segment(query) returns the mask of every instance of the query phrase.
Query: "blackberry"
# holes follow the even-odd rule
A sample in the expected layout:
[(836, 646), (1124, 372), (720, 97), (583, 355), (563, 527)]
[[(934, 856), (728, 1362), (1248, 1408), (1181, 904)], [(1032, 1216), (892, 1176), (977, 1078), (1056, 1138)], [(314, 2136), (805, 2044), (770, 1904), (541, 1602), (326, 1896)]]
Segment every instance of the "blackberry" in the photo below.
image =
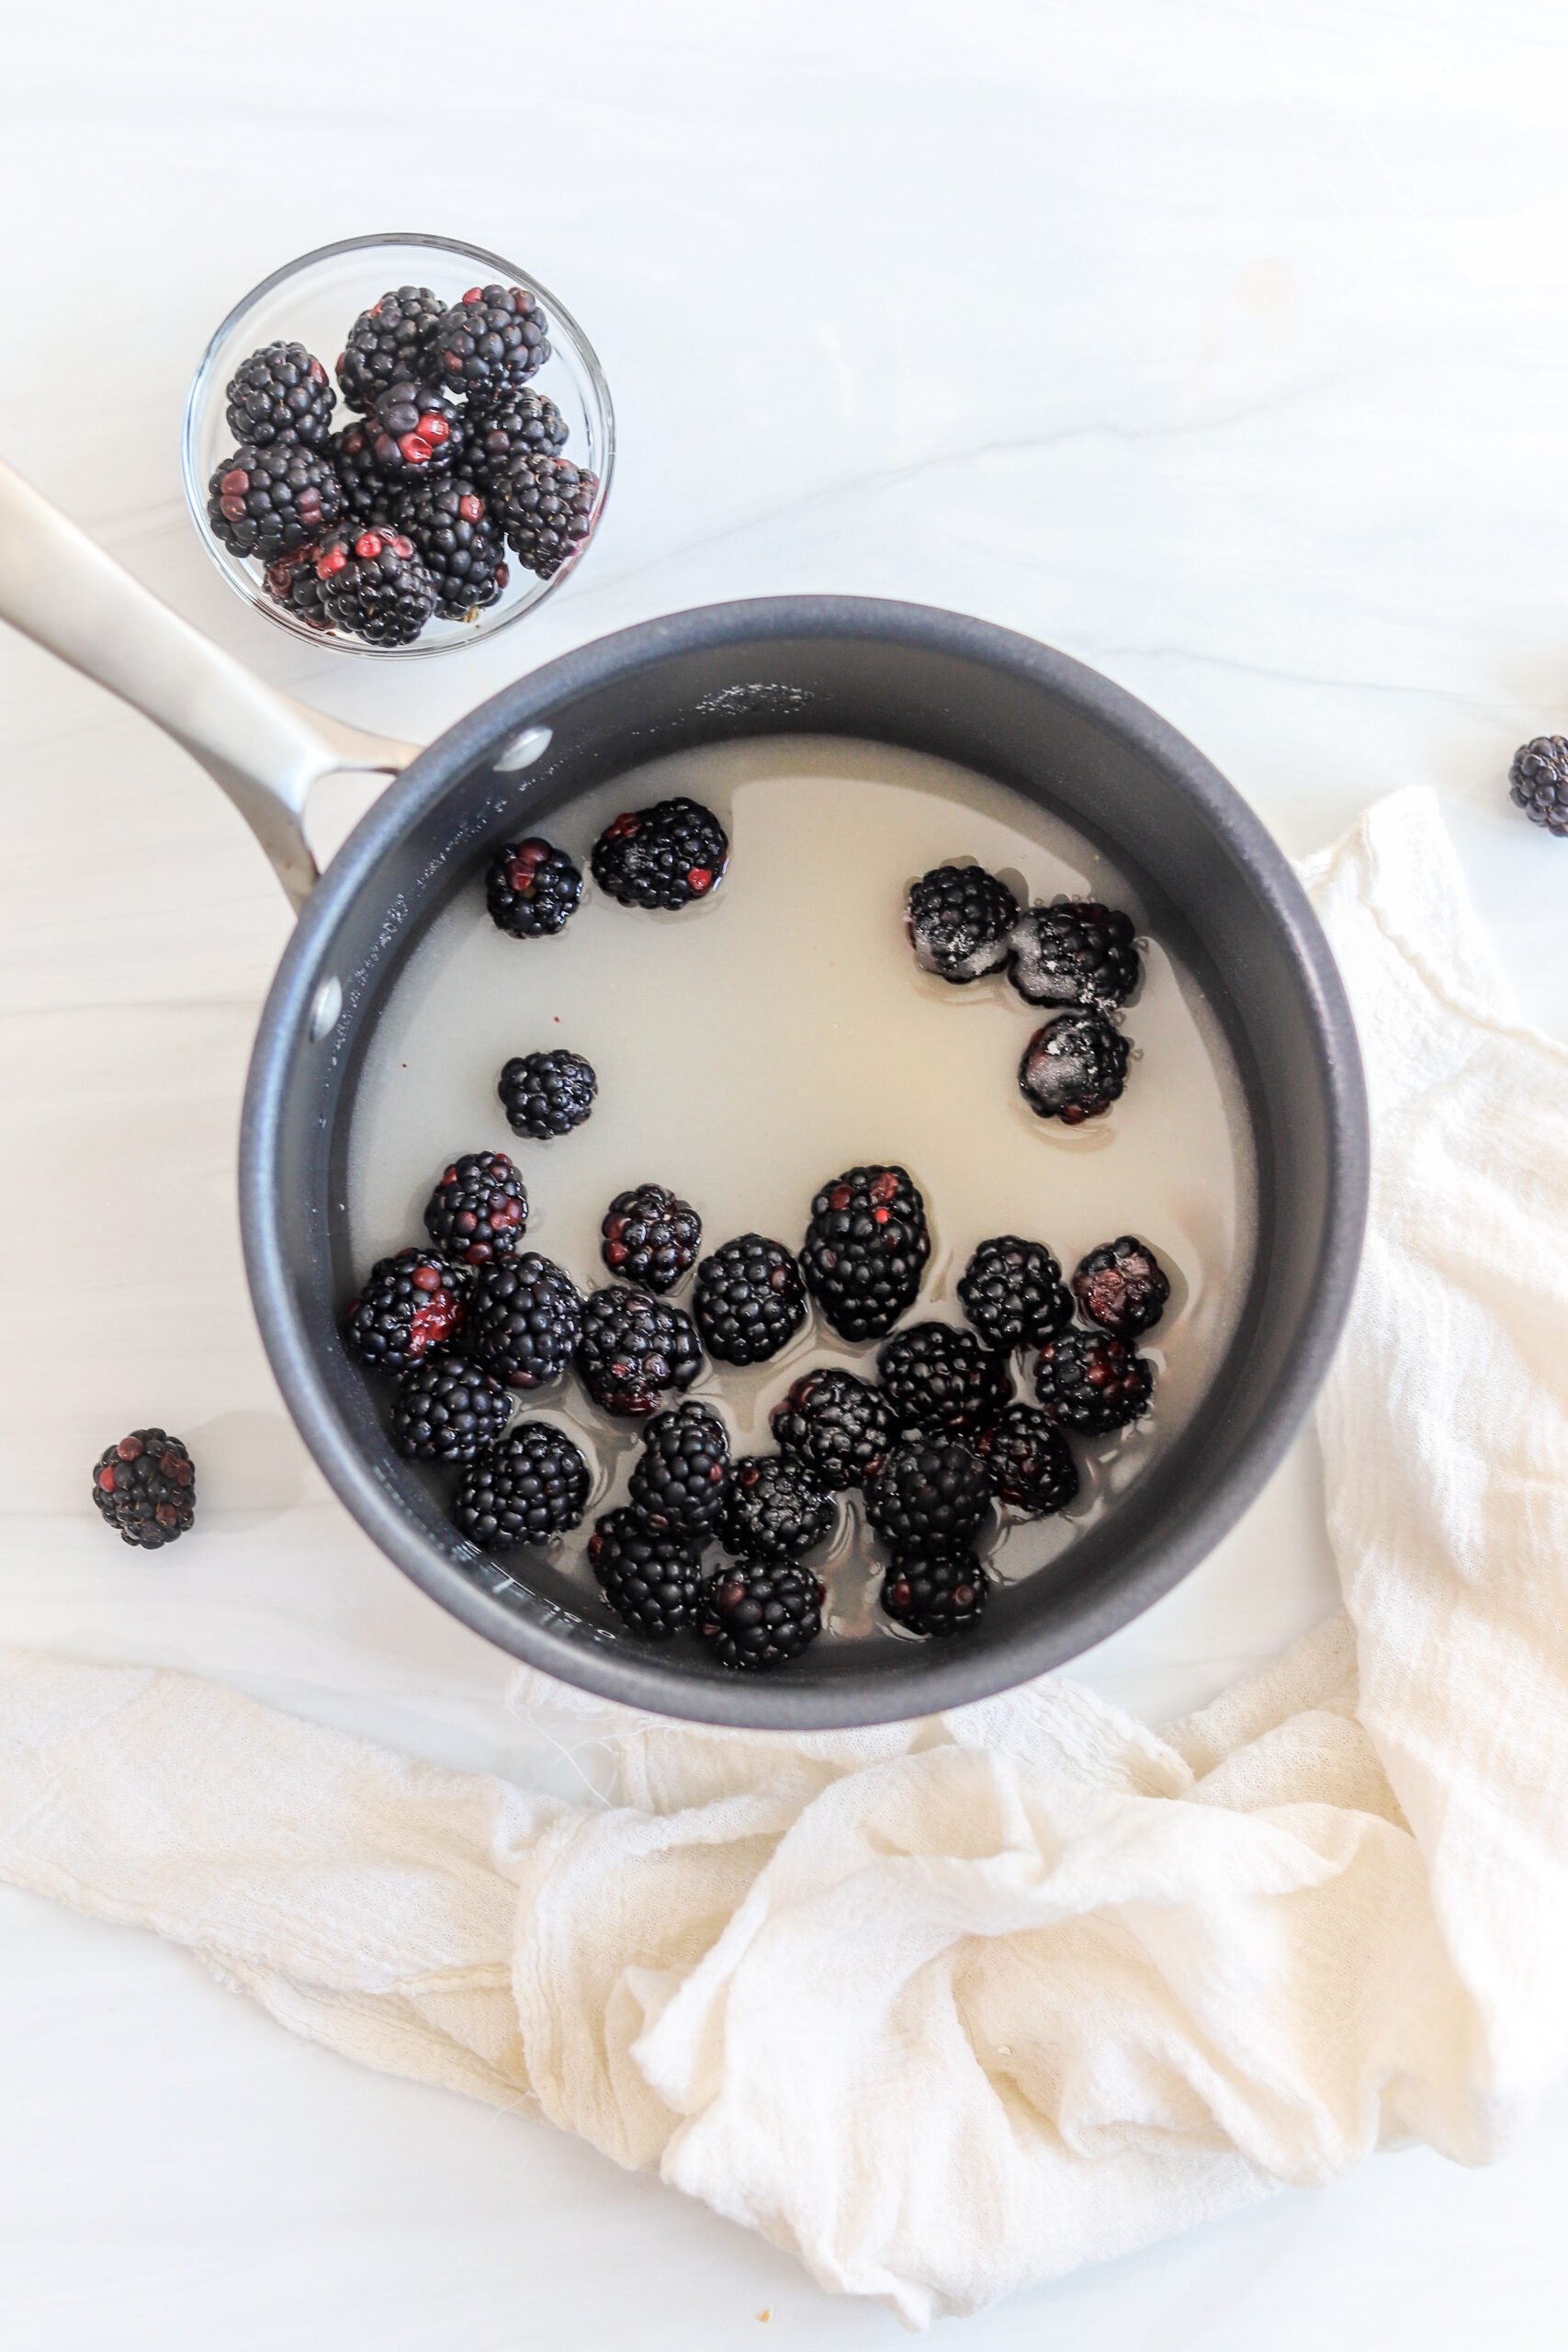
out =
[(1067, 1005), (1101, 1010), (1125, 1003), (1138, 985), (1141, 970), (1134, 923), (1126, 914), (1096, 902), (1062, 899), (1050, 906), (1032, 906), (1018, 919), (1011, 936), (1009, 977), (1017, 991), (1030, 1003)]
[(427, 381), (435, 365), (434, 340), (446, 307), (430, 288), (406, 286), (388, 292), (356, 318), (336, 363), (337, 379), (347, 406), (368, 414), (380, 393), (398, 381)]
[(932, 1435), (942, 1430), (974, 1437), (996, 1420), (1012, 1395), (1012, 1385), (1004, 1358), (988, 1351), (975, 1333), (937, 1321), (910, 1326), (888, 1338), (878, 1352), (877, 1363), (882, 1390), (901, 1428)]
[(1170, 1283), (1153, 1251), (1133, 1236), (1125, 1235), (1089, 1251), (1071, 1276), (1071, 1290), (1086, 1319), (1122, 1338), (1134, 1338), (1158, 1323), (1170, 1293)]
[(1153, 1367), (1122, 1339), (1106, 1333), (1071, 1329), (1044, 1344), (1033, 1377), (1040, 1406), (1054, 1423), (1085, 1435), (1107, 1434), (1144, 1416), (1149, 1408), (1154, 1381)]
[(1536, 738), (1517, 750), (1510, 766), (1510, 799), (1535, 823), (1559, 837), (1568, 836), (1568, 738), (1555, 736)]
[(320, 632), (331, 628), (321, 603), (321, 585), (314, 569), (318, 549), (312, 542), (274, 559), (266, 570), (263, 585), (269, 599)]
[(492, 284), (470, 289), (444, 313), (434, 333), (432, 372), (452, 390), (468, 394), (479, 406), (500, 406), (550, 357), (547, 318), (532, 295), (523, 289)]
[(1009, 1235), (982, 1241), (976, 1249), (955, 1290), (966, 1317), (988, 1346), (1005, 1353), (1014, 1348), (1036, 1346), (1072, 1319), (1072, 1299), (1061, 1278), (1061, 1267), (1048, 1248)]
[(193, 1525), (196, 1494), (194, 1464), (185, 1443), (158, 1428), (136, 1430), (105, 1451), (95, 1468), (92, 1489), (94, 1501), (107, 1524), (131, 1545), (152, 1551), (175, 1541)]
[(967, 984), (1000, 967), (1008, 961), (1010, 932), (1020, 914), (1017, 900), (1006, 885), (983, 868), (943, 865), (928, 873), (909, 888), (905, 924), (919, 966), (952, 984)]
[(702, 1351), (696, 1329), (687, 1315), (628, 1287), (615, 1285), (592, 1293), (584, 1305), (577, 1365), (590, 1394), (602, 1409), (615, 1416), (638, 1417), (653, 1412), (665, 1391), (687, 1389), (702, 1367)]
[(692, 1309), (705, 1347), (714, 1358), (736, 1365), (758, 1364), (773, 1357), (802, 1326), (807, 1314), (805, 1286), (796, 1259), (780, 1244), (752, 1232), (729, 1240), (699, 1265)]
[(800, 1655), (820, 1633), (825, 1588), (810, 1572), (782, 1559), (740, 1563), (723, 1569), (704, 1587), (696, 1617), (697, 1630), (712, 1647), (721, 1667), (751, 1671), (768, 1668)]
[(565, 853), (536, 835), (498, 849), (487, 869), (485, 882), (488, 910), (497, 927), (517, 938), (556, 935), (562, 930), (580, 904), (583, 880), (581, 872)]
[(700, 1216), (693, 1205), (659, 1184), (647, 1183), (615, 1195), (602, 1223), (602, 1256), (612, 1274), (659, 1295), (668, 1292), (682, 1279), (695, 1261), (703, 1235)]
[(728, 856), (728, 839), (711, 811), (688, 798), (679, 797), (618, 816), (595, 842), (591, 858), (592, 872), (598, 886), (623, 906), (675, 910), (709, 894), (723, 877)]
[(883, 1336), (914, 1301), (931, 1247), (922, 1197), (903, 1168), (872, 1165), (849, 1169), (815, 1196), (802, 1252), (804, 1276), (827, 1321), (842, 1338), (854, 1341)]
[(698, 1541), (716, 1531), (726, 1503), (729, 1464), (729, 1440), (723, 1425), (708, 1408), (694, 1398), (655, 1415), (643, 1430), (644, 1452), (632, 1472), (628, 1492), (631, 1508), (653, 1529)]
[(452, 1342), (466, 1318), (465, 1281), (442, 1257), (412, 1247), (376, 1262), (347, 1314), (343, 1329), (344, 1342), (356, 1361), (380, 1372), (400, 1373)]
[(651, 1641), (665, 1640), (696, 1622), (702, 1584), (699, 1549), (678, 1537), (652, 1529), (631, 1509), (619, 1509), (597, 1520), (587, 1548), (588, 1558), (607, 1602), (632, 1631)]
[(865, 1498), (867, 1521), (897, 1554), (921, 1545), (956, 1545), (967, 1540), (984, 1515), (989, 1498), (989, 1479), (976, 1453), (960, 1440), (931, 1439), (891, 1453), (879, 1473), (866, 1481)]
[(398, 488), (383, 475), (376, 462), (369, 431), (363, 423), (355, 423), (333, 437), (328, 449), (339, 481), (344, 522), (359, 527), (367, 526), (389, 526), (393, 521)]
[(385, 478), (405, 486), (452, 474), (466, 447), (466, 432), (458, 406), (440, 389), (400, 382), (381, 392), (364, 426), (375, 466)]
[(878, 1390), (843, 1369), (828, 1367), (810, 1371), (798, 1379), (769, 1418), (773, 1438), (788, 1457), (798, 1460), (822, 1487), (835, 1491), (860, 1486), (878, 1472), (897, 1441), (897, 1422)]
[(503, 1436), (513, 1404), (502, 1384), (472, 1362), (453, 1354), (413, 1365), (400, 1380), (389, 1419), (393, 1445), (404, 1457), (471, 1463)]
[(511, 1057), (502, 1070), (497, 1091), (513, 1132), (539, 1139), (566, 1135), (588, 1119), (597, 1090), (596, 1074), (584, 1058), (564, 1048)]
[(237, 442), (258, 447), (288, 439), (315, 449), (326, 444), (335, 397), (325, 368), (302, 345), (276, 342), (246, 358), (226, 387), (226, 420)]
[(988, 1577), (977, 1558), (968, 1549), (915, 1550), (894, 1560), (884, 1576), (880, 1602), (886, 1613), (911, 1632), (929, 1637), (944, 1638), (976, 1624), (982, 1612), (988, 1591)]
[(1040, 1117), (1055, 1116), (1069, 1127), (1103, 1114), (1123, 1091), (1130, 1052), (1129, 1042), (1097, 1012), (1058, 1014), (1032, 1036), (1020, 1064), (1019, 1085), (1030, 1108)]
[(1061, 1433), (1041, 1409), (1025, 1405), (1012, 1405), (996, 1425), (976, 1441), (976, 1450), (987, 1468), (996, 1495), (1029, 1518), (1043, 1517), (1062, 1510), (1078, 1493), (1078, 1475), (1070, 1452)]
[(539, 1545), (581, 1523), (592, 1488), (592, 1475), (581, 1451), (563, 1431), (539, 1420), (525, 1420), (480, 1455), (465, 1473), (451, 1504), (451, 1515), (458, 1529), (483, 1550), (502, 1554), (517, 1545)]
[(796, 1459), (778, 1455), (741, 1458), (732, 1464), (725, 1517), (726, 1548), (748, 1559), (795, 1559), (826, 1538), (832, 1531), (836, 1511), (830, 1497)]
[(534, 390), (525, 388), (495, 406), (469, 412), (468, 461), (474, 477), (488, 490), (500, 487), (514, 457), (555, 456), (569, 438), (569, 428), (554, 401)]
[(502, 1153), (479, 1153), (462, 1156), (445, 1170), (426, 1206), (423, 1222), (432, 1239), (446, 1258), (473, 1267), (513, 1255), (525, 1233), (528, 1213), (527, 1194), (514, 1164)]
[(520, 453), (510, 458), (504, 469), (491, 469), (491, 496), (507, 541), (525, 568), (545, 580), (558, 572), (591, 534), (598, 478), (562, 458), (543, 454)]
[(220, 463), (209, 480), (208, 515), (212, 533), (232, 554), (268, 562), (315, 541), (343, 513), (343, 491), (331, 458), (289, 439), (262, 448), (243, 444)]
[(581, 1336), (583, 1299), (568, 1272), (543, 1254), (532, 1250), (486, 1265), (476, 1274), (468, 1308), (465, 1345), (484, 1368), (511, 1388), (532, 1389), (554, 1380), (564, 1372)]
[(485, 500), (468, 479), (456, 475), (450, 479), (426, 482), (406, 493), (398, 506), (398, 524), (413, 543), (436, 589), (436, 609), (446, 617), (460, 619), (494, 603), (510, 577), (500, 537), (490, 522)]
[(321, 609), (333, 626), (375, 644), (400, 646), (414, 642), (435, 608), (436, 589), (407, 536), (375, 525), (355, 535), (345, 530), (331, 534), (321, 544), (316, 563)]

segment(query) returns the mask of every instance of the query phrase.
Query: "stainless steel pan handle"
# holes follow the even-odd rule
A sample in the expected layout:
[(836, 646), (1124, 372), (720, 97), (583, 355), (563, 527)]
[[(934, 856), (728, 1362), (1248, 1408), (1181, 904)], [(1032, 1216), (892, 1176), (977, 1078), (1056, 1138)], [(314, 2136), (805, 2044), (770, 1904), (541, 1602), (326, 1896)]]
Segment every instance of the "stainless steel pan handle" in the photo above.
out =
[(320, 871), (302, 830), (310, 788), (321, 777), (335, 771), (400, 772), (422, 748), (377, 737), (324, 716), (268, 687), (171, 610), (11, 469), (0, 462), (0, 617), (134, 707), (176, 740), (220, 784), (256, 834), (297, 911), (302, 906)]

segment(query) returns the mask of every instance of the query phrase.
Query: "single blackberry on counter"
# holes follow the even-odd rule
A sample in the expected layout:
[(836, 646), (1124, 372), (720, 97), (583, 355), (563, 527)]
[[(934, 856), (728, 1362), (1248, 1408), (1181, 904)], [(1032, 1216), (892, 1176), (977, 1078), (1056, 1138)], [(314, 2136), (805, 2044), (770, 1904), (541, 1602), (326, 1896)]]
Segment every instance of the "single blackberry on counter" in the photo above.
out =
[(695, 1263), (702, 1238), (702, 1220), (694, 1206), (663, 1186), (647, 1182), (615, 1196), (602, 1222), (602, 1256), (612, 1275), (660, 1295), (674, 1287)]
[(850, 1169), (824, 1187), (815, 1197), (801, 1255), (806, 1283), (829, 1325), (844, 1339), (854, 1341), (883, 1336), (914, 1301), (931, 1249), (922, 1197), (903, 1168), (870, 1165)]
[(1020, 1064), (1019, 1085), (1031, 1109), (1040, 1117), (1055, 1116), (1069, 1127), (1103, 1114), (1124, 1091), (1130, 1043), (1097, 1012), (1059, 1014), (1035, 1033), (1029, 1042)]
[(707, 1351), (717, 1360), (738, 1365), (760, 1363), (773, 1357), (804, 1324), (807, 1311), (805, 1286), (795, 1257), (779, 1243), (753, 1232), (729, 1240), (699, 1265), (692, 1309)]
[(105, 1521), (129, 1544), (149, 1550), (161, 1548), (192, 1528), (196, 1498), (194, 1462), (184, 1443), (157, 1427), (134, 1431), (105, 1451), (95, 1467), (92, 1496)]
[(321, 544), (315, 568), (320, 588), (321, 608), (333, 626), (375, 644), (400, 646), (414, 642), (435, 608), (436, 588), (406, 535), (374, 525), (355, 535), (345, 531), (331, 533)]
[(452, 474), (466, 447), (465, 424), (459, 406), (440, 389), (404, 382), (390, 386), (379, 395), (364, 425), (372, 457), (380, 474), (404, 488)]
[(531, 389), (523, 390), (494, 406), (468, 411), (468, 464), (476, 480), (488, 491), (500, 487), (514, 457), (556, 456), (569, 437), (569, 427), (550, 397)]
[(897, 1424), (886, 1401), (874, 1387), (838, 1366), (811, 1370), (799, 1378), (769, 1417), (773, 1437), (785, 1455), (799, 1462), (822, 1487), (834, 1491), (860, 1486), (878, 1472), (897, 1441)]
[(889, 1337), (878, 1351), (877, 1363), (881, 1389), (901, 1429), (930, 1436), (942, 1430), (973, 1438), (997, 1419), (1013, 1393), (1005, 1357), (990, 1351), (974, 1332), (934, 1321), (909, 1326)]
[(340, 484), (344, 521), (359, 528), (368, 526), (392, 526), (398, 495), (398, 486), (382, 474), (376, 462), (369, 432), (364, 423), (355, 423), (332, 437), (328, 449)]
[(825, 1588), (810, 1572), (786, 1560), (770, 1559), (727, 1566), (704, 1587), (696, 1616), (697, 1630), (712, 1648), (720, 1665), (730, 1669), (757, 1670), (777, 1666), (801, 1654), (820, 1633)]
[(470, 1463), (504, 1435), (513, 1403), (502, 1385), (473, 1362), (456, 1355), (446, 1355), (412, 1366), (400, 1380), (388, 1421), (395, 1450), (408, 1458)]
[(997, 1424), (976, 1441), (976, 1449), (998, 1498), (1028, 1518), (1043, 1517), (1060, 1510), (1077, 1495), (1079, 1481), (1076, 1465), (1062, 1433), (1040, 1408), (1020, 1404), (1010, 1407)]
[(526, 1251), (483, 1266), (475, 1276), (468, 1306), (464, 1345), (479, 1363), (508, 1386), (527, 1391), (558, 1378), (570, 1362), (581, 1330), (583, 1302), (575, 1283), (564, 1269), (537, 1251)]
[(591, 1065), (581, 1056), (563, 1048), (511, 1057), (503, 1067), (496, 1090), (513, 1132), (540, 1139), (567, 1135), (589, 1117), (597, 1091), (597, 1078)]
[(875, 1476), (866, 1481), (865, 1497), (867, 1521), (897, 1554), (918, 1546), (953, 1545), (967, 1540), (985, 1513), (991, 1491), (987, 1474), (975, 1451), (957, 1439), (936, 1439), (894, 1451)]
[(943, 865), (928, 873), (910, 887), (906, 912), (906, 928), (919, 966), (953, 984), (966, 984), (1001, 967), (1010, 955), (1010, 933), (1020, 914), (1017, 900), (1005, 884), (981, 867)]
[(724, 876), (729, 848), (728, 838), (712, 811), (684, 797), (619, 815), (595, 842), (591, 859), (592, 873), (598, 886), (623, 906), (674, 910), (710, 893)]
[(547, 580), (559, 571), (591, 533), (598, 478), (562, 457), (525, 453), (513, 454), (503, 469), (491, 469), (491, 495), (507, 542), (525, 569)]
[(399, 526), (412, 541), (436, 589), (437, 609), (445, 617), (460, 619), (492, 604), (504, 589), (509, 574), (500, 537), (490, 522), (485, 500), (470, 481), (459, 475), (422, 484), (405, 493), (397, 509)]
[(457, 1159), (441, 1176), (424, 1211), (424, 1228), (446, 1258), (473, 1267), (513, 1255), (523, 1239), (528, 1218), (527, 1194), (515, 1166), (505, 1154), (479, 1152)]
[(716, 1416), (697, 1399), (688, 1399), (679, 1406), (658, 1413), (647, 1423), (643, 1434), (644, 1450), (631, 1475), (628, 1492), (631, 1509), (652, 1529), (699, 1542), (717, 1530), (727, 1498), (730, 1452), (728, 1433)]
[(558, 935), (581, 903), (583, 875), (568, 854), (536, 835), (500, 848), (491, 860), (485, 876), (487, 904), (491, 917), (500, 929), (517, 938)]
[(587, 1556), (608, 1604), (632, 1631), (651, 1641), (666, 1640), (696, 1622), (702, 1584), (699, 1547), (648, 1525), (634, 1510), (619, 1509), (598, 1519), (587, 1548)]
[(1568, 836), (1568, 737), (1553, 736), (1534, 739), (1518, 748), (1510, 765), (1510, 799), (1535, 823), (1559, 837)]
[(612, 1285), (591, 1294), (583, 1307), (581, 1331), (577, 1350), (577, 1366), (592, 1399), (604, 1411), (615, 1416), (639, 1417), (654, 1412), (665, 1392), (687, 1389), (701, 1369), (703, 1358), (698, 1334), (689, 1316), (629, 1287)]
[(451, 1517), (460, 1531), (481, 1548), (499, 1555), (518, 1545), (539, 1545), (581, 1523), (592, 1489), (592, 1474), (581, 1449), (561, 1430), (539, 1420), (524, 1420), (486, 1451), (467, 1469), (451, 1504)]
[(1097, 1330), (1085, 1331), (1074, 1329), (1045, 1343), (1033, 1375), (1039, 1403), (1052, 1422), (1086, 1436), (1113, 1431), (1144, 1416), (1149, 1409), (1154, 1382), (1153, 1366), (1122, 1339)]
[(1059, 1004), (1102, 1010), (1126, 1002), (1137, 986), (1142, 970), (1133, 922), (1126, 914), (1095, 902), (1063, 899), (1050, 906), (1032, 906), (1020, 917), (1011, 934), (1009, 976), (1015, 989), (1031, 1004)]
[(725, 1547), (744, 1558), (796, 1558), (831, 1533), (836, 1514), (832, 1499), (797, 1459), (779, 1455), (742, 1457), (731, 1464), (724, 1526)]
[(914, 1550), (895, 1559), (885, 1573), (880, 1598), (885, 1612), (910, 1631), (928, 1637), (944, 1638), (974, 1625), (981, 1615), (988, 1592), (988, 1577), (976, 1555), (966, 1549)]
[(367, 414), (380, 393), (400, 380), (426, 381), (437, 365), (433, 345), (447, 306), (430, 288), (407, 286), (389, 291), (356, 318), (336, 363), (336, 375), (346, 404)]
[(375, 1262), (343, 1325), (344, 1341), (353, 1358), (375, 1370), (399, 1374), (450, 1344), (465, 1320), (467, 1278), (433, 1252), (412, 1248)]
[(547, 318), (532, 295), (524, 289), (492, 284), (469, 289), (457, 303), (449, 307), (436, 325), (433, 341), (433, 374), (455, 391), (465, 393), (479, 406), (499, 406), (550, 357)]
[(227, 423), (237, 442), (260, 447), (289, 437), (304, 446), (320, 449), (327, 440), (335, 396), (324, 366), (299, 344), (273, 343), (243, 361), (225, 389)]
[(1009, 1235), (984, 1240), (976, 1246), (955, 1289), (965, 1317), (987, 1345), (1000, 1351), (1037, 1345), (1071, 1320), (1072, 1298), (1062, 1281), (1060, 1264), (1045, 1246)]
[(337, 523), (343, 512), (343, 491), (331, 458), (288, 439), (262, 448), (244, 444), (220, 463), (210, 479), (207, 514), (214, 535), (232, 554), (269, 563), (318, 539), (323, 530)]
[(1122, 1338), (1134, 1338), (1158, 1323), (1170, 1294), (1170, 1283), (1152, 1250), (1132, 1235), (1124, 1235), (1089, 1252), (1073, 1272), (1070, 1288), (1086, 1320)]

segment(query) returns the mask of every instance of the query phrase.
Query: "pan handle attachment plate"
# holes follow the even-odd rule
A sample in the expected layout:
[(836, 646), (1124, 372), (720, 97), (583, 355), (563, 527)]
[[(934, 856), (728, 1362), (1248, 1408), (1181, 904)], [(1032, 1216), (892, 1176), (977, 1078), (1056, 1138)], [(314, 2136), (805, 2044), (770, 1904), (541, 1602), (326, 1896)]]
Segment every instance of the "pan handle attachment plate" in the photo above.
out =
[(256, 834), (297, 911), (320, 874), (302, 826), (310, 791), (323, 775), (339, 771), (399, 773), (421, 749), (369, 734), (314, 711), (269, 687), (171, 610), (8, 467), (0, 462), (0, 616), (146, 716), (181, 744), (220, 784)]

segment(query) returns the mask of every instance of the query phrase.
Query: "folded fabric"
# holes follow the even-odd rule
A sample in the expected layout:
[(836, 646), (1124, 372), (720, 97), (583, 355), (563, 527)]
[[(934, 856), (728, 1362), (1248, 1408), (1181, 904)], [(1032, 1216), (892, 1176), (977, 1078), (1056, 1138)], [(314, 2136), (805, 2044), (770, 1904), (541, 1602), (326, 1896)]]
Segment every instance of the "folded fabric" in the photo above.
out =
[(1519, 2132), (1568, 2055), (1568, 1430), (1559, 1337), (1568, 1303), (1559, 1231), (1568, 1192), (1568, 1053), (1522, 1023), (1474, 921), (1430, 795), (1387, 800), (1308, 874), (1360, 1023), (1374, 1114), (1374, 1187), (1364, 1273), (1319, 1417), (1345, 1611), (1209, 1708), (1158, 1736), (1062, 1677), (920, 1724), (796, 1739), (708, 1731), (581, 1703), (579, 1720), (610, 1777), (608, 1804), (579, 1807), (482, 1777), (434, 1770), (185, 1677), (0, 1652), (0, 1876), (179, 1939), (294, 2029), (373, 2064), (536, 2110), (795, 2251), (823, 2286), (881, 2298), (914, 2325), (1225, 2211), (1281, 2184), (1326, 2181), (1381, 2146), (1416, 2137), (1462, 2162), (1484, 2162)]

